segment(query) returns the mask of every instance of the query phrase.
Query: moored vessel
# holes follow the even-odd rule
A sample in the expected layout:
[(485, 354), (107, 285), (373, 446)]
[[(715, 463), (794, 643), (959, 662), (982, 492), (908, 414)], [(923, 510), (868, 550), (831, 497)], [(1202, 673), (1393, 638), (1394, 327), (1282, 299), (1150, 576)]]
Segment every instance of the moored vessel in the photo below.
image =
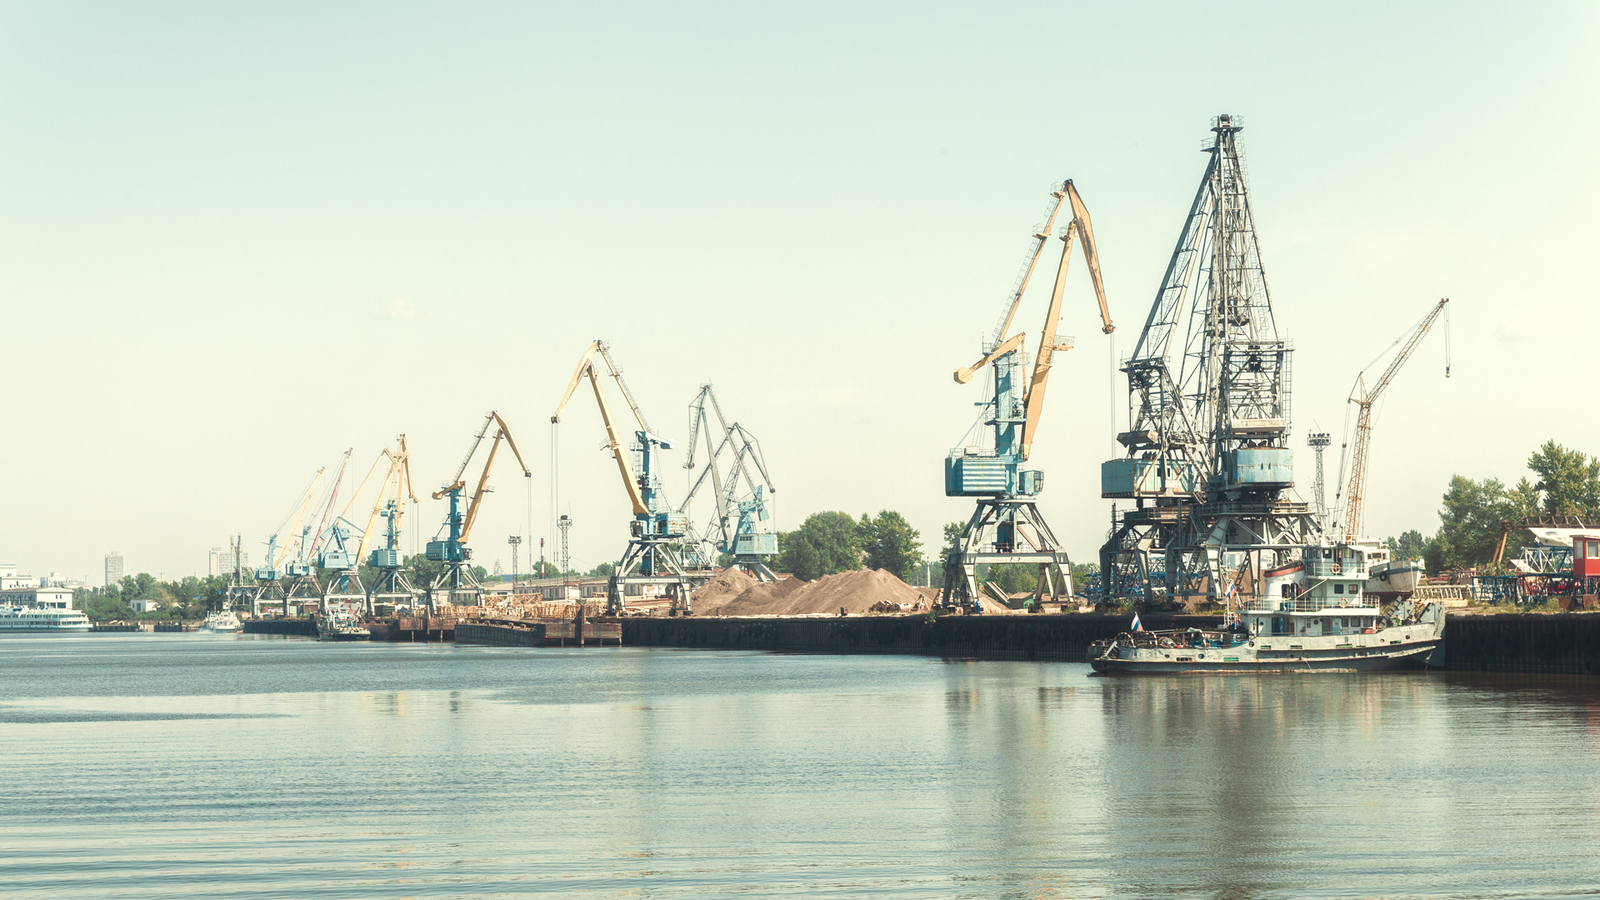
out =
[(223, 610), (208, 614), (198, 630), (204, 633), (240, 633), (243, 629), (243, 624), (232, 610)]
[(363, 621), (361, 615), (352, 606), (333, 601), (323, 603), (315, 619), (319, 641), (337, 641), (368, 640), (370, 636), (369, 628)]
[(1263, 573), (1263, 592), (1225, 615), (1225, 628), (1155, 632), (1134, 630), (1094, 649), (1089, 660), (1097, 673), (1116, 674), (1335, 672), (1375, 671), (1423, 665), (1442, 642), (1445, 614), (1442, 604), (1399, 601), (1386, 612), (1364, 591), (1369, 575), (1363, 550), (1342, 544), (1302, 547), (1299, 559)]
[(88, 618), (80, 611), (66, 608), (29, 606), (0, 606), (0, 633), (41, 632), (89, 632), (92, 626)]

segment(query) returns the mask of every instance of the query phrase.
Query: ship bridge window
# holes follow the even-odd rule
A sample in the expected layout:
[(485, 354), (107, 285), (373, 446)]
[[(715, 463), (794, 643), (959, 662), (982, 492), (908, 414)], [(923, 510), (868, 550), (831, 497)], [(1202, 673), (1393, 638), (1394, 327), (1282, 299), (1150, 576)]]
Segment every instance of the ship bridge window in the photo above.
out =
[(1336, 594), (1340, 594), (1344, 593), (1344, 584), (1335, 584), (1333, 587), (1333, 592)]

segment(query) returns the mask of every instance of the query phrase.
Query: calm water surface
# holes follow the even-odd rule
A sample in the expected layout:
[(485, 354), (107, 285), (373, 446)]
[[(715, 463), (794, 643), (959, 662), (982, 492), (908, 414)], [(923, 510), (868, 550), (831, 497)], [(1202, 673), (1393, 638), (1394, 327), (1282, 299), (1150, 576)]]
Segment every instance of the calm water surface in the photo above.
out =
[(7, 897), (355, 898), (556, 896), (638, 898), (733, 896), (1028, 898), (1571, 897), (1600, 895), (1600, 683), (1409, 674), (1115, 680), (1091, 677), (1085, 665), (642, 650), (543, 650), (372, 644), (196, 635), (89, 635), (0, 638), (0, 759), (0, 893)]

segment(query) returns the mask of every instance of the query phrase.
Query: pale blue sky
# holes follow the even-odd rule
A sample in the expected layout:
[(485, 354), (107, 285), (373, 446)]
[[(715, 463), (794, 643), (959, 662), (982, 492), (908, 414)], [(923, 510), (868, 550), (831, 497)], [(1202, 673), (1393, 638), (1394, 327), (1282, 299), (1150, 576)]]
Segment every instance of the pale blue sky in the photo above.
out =
[[(508, 419), (534, 472), (533, 544), (548, 531), (552, 410), (584, 344), (607, 337), (656, 430), (685, 439), (688, 402), (709, 379), (729, 412), (762, 439), (776, 484), (781, 529), (820, 509), (901, 510), (930, 538), (971, 504), (942, 496), (941, 460), (969, 426), (981, 387), (951, 381), (993, 324), (1052, 181), (1072, 177), (1093, 213), (1120, 353), (1136, 338), (1206, 160), (1198, 151), (1214, 114), (1238, 114), (1279, 327), (1297, 344), (1294, 446), (1315, 424), (1338, 435), (1353, 375), (1441, 296), (1451, 296), (1455, 376), (1444, 380), (1441, 336), (1430, 337), (1388, 395), (1375, 442), (1367, 522), (1374, 535), (1432, 528), (1450, 474), (1520, 478), (1527, 454), (1545, 438), (1600, 452), (1584, 391), (1594, 330), (1600, 8), (1593, 4), (1127, 4), (943, 5), (114, 4), (0, 3), (0, 292), (6, 312), (6, 516), (0, 519), (0, 561), (98, 579), (102, 554), (121, 549), (130, 571), (190, 574), (235, 531), (258, 550), (312, 472), (352, 446), (361, 467), (399, 432), (407, 433), (419, 489), (447, 479), (487, 409)], [(1071, 278), (1064, 327), (1079, 347), (1058, 361), (1035, 462), (1048, 473), (1045, 510), (1077, 559), (1092, 560), (1110, 513), (1098, 496), (1098, 463), (1111, 454), (1107, 348), (1081, 267)], [(563, 427), (561, 498), (574, 517), (573, 562), (586, 568), (621, 553), (628, 513), (590, 398), (579, 396)], [(509, 565), (504, 536), (529, 529), (525, 485), (504, 456), (474, 537), (480, 563)], [(407, 528), (430, 537), (443, 511), (429, 500)], [(1031, 295), (1021, 317), (1036, 333), (1043, 299)], [(1114, 386), (1118, 428), (1126, 419), (1121, 375)]]

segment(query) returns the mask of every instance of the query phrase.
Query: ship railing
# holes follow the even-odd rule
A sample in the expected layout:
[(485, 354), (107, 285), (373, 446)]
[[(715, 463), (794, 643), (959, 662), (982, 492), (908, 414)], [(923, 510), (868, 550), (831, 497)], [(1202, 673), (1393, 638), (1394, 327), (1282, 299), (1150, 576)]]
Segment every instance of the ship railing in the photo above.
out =
[(1302, 596), (1293, 599), (1281, 598), (1259, 598), (1251, 601), (1245, 611), (1258, 613), (1319, 612), (1327, 612), (1332, 615), (1369, 614), (1377, 615), (1377, 608), (1364, 602), (1360, 595), (1348, 596), (1344, 599)]
[(1360, 560), (1340, 560), (1313, 559), (1305, 561), (1307, 574), (1312, 577), (1319, 578), (1354, 576), (1363, 576), (1367, 574), (1364, 566)]

